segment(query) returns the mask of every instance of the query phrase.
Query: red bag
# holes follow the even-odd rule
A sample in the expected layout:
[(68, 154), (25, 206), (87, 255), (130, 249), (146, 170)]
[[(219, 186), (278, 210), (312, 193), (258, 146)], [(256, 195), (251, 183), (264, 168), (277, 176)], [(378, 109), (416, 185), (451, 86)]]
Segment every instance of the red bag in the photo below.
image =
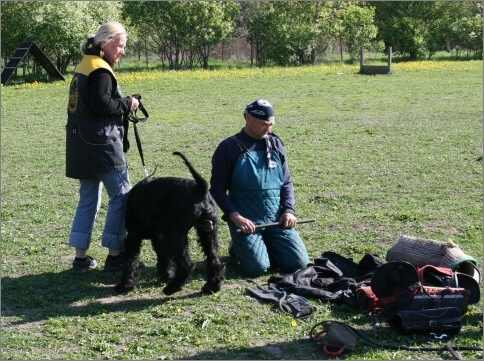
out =
[(408, 310), (421, 310), (441, 308), (454, 307), (459, 309), (462, 316), (467, 310), (469, 299), (470, 291), (462, 288), (436, 287), (421, 286), (410, 293), (404, 291), (388, 297), (381, 298), (380, 301), (384, 309), (391, 314), (399, 311)]
[(479, 302), (480, 298), (480, 287), (477, 280), (470, 275), (459, 272), (453, 271), (449, 268), (439, 267), (428, 265), (421, 268), (417, 268), (420, 281), (423, 285), (428, 286), (462, 288), (469, 290), (470, 293), (468, 299), (468, 304), (475, 304)]
[[(455, 307), (459, 309), (462, 314), (466, 312), (469, 303), (470, 291), (464, 288), (451, 286), (456, 284), (455, 278), (452, 274), (450, 269), (430, 266), (424, 267), (418, 271), (412, 264), (402, 261), (392, 261), (381, 266), (375, 270), (371, 280), (371, 289), (379, 300), (383, 309), (390, 315), (403, 310), (418, 310), (449, 307)], [(440, 285), (442, 287), (427, 286), (421, 282)]]
[(410, 292), (405, 292), (405, 290), (401, 290), (394, 295), (381, 298), (381, 299), (376, 296), (370, 286), (364, 286), (358, 288), (356, 292), (357, 303), (361, 311), (366, 312), (371, 312), (377, 310), (383, 310), (391, 314), (403, 310), (421, 310), (437, 308), (454, 307), (458, 308), (462, 315), (467, 311), (469, 300), (470, 291), (463, 288), (435, 287), (422, 286)]
[(379, 310), (383, 308), (383, 306), (381, 302), (372, 290), (370, 286), (362, 286), (357, 289), (356, 292), (357, 303), (361, 311), (366, 313), (376, 311), (374, 310)]

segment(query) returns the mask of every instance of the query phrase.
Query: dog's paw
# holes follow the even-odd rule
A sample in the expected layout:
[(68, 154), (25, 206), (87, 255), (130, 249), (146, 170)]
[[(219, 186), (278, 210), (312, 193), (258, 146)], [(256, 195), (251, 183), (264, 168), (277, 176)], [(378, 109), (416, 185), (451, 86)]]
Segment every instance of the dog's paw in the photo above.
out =
[(126, 293), (134, 289), (134, 287), (129, 287), (125, 284), (120, 283), (114, 287), (115, 291), (119, 293)]
[(158, 273), (158, 277), (160, 281), (165, 282), (169, 282), (174, 278), (175, 274), (174, 270), (172, 269), (166, 270), (166, 269), (161, 272)]
[(202, 293), (207, 294), (212, 294), (220, 291), (221, 287), (220, 284), (207, 283), (201, 288)]
[(183, 287), (172, 285), (168, 285), (162, 289), (165, 295), (171, 295), (181, 290), (182, 288)]

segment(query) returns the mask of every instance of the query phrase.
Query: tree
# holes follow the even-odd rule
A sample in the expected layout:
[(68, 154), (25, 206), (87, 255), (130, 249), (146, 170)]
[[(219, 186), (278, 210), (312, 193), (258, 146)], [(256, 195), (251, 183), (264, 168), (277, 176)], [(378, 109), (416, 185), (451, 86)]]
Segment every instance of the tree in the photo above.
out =
[(109, 20), (115, 20), (119, 19), (121, 4), (116, 2), (79, 2), (56, 1), (52, 2), (10, 2), (2, 3), (2, 56), (6, 57), (3, 51), (12, 51), (23, 41), (34, 41), (50, 58), (54, 58), (57, 68), (61, 73), (65, 73), (70, 63), (81, 57), (80, 46), (84, 40), (95, 33), (101, 24)]
[(51, 51), (55, 56), (59, 70), (64, 73), (71, 62), (79, 60), (81, 56), (80, 47), (86, 38), (95, 34), (101, 24), (111, 20), (119, 20), (120, 16), (120, 4), (115, 2), (47, 2), (42, 9), (42, 13), (43, 21), (38, 24), (39, 41), (42, 45), (44, 49)]
[(274, 7), (276, 15), (276, 22), (279, 26), (275, 33), (279, 33), (279, 37), (274, 40), (274, 45), (271, 57), (278, 65), (298, 65), (314, 63), (316, 55), (316, 46), (318, 37), (320, 34), (320, 29), (318, 26), (320, 15), (323, 4), (319, 2), (280, 2), (274, 3)]
[(344, 41), (349, 51), (351, 58), (354, 62), (358, 55), (360, 46), (367, 46), (373, 42), (377, 33), (377, 29), (373, 22), (374, 16), (374, 8), (357, 3), (288, 1), (279, 2), (275, 1), (267, 3), (251, 3), (245, 17), (248, 31), (247, 39), (255, 46), (258, 66), (263, 66), (268, 60), (280, 66), (309, 64), (313, 64), (319, 52), (324, 53), (336, 38), (341, 40), (341, 47)]
[(375, 15), (378, 32), (378, 38), (385, 42), (385, 46), (392, 46), (395, 52), (399, 52), (411, 59), (415, 59), (423, 57), (431, 57), (438, 50), (459, 50), (464, 49), (476, 52), (482, 52), (482, 3), (475, 1), (470, 2), (452, 1), (426, 1), (394, 2), (378, 1), (373, 4), (376, 10)]
[(430, 57), (438, 51), (442, 50), (480, 54), (483, 49), (482, 3), (477, 1), (464, 2), (444, 1), (384, 1), (366, 2), (354, 1), (249, 1), (245, 2), (227, 1), (128, 1), (124, 2), (104, 1), (8, 1), (1, 3), (1, 54), (6, 63), (21, 41), (35, 41), (44, 52), (56, 63), (59, 70), (64, 74), (69, 64), (75, 64), (81, 57), (80, 46), (85, 39), (95, 33), (100, 24), (108, 20), (119, 20), (121, 12), (129, 35), (128, 50), (135, 50), (140, 60), (143, 52), (147, 63), (150, 54), (155, 54), (171, 69), (190, 68), (198, 64), (205, 68), (209, 67), (209, 56), (216, 45), (230, 39), (238, 29), (251, 45), (251, 65), (264, 66), (269, 62), (279, 66), (313, 64), (318, 56), (330, 50), (333, 44), (339, 43), (343, 60), (343, 49), (347, 49), (351, 60), (355, 62), (360, 47), (374, 46), (378, 41), (392, 47), (393, 51), (411, 59)]
[(33, 41), (35, 37), (32, 31), (33, 30), (31, 25), (34, 23), (34, 15), (36, 12), (36, 8), (41, 6), (41, 2), (0, 2), (1, 10), (1, 54), (6, 64), (9, 58), (21, 42), (26, 41)]
[(244, 15), (247, 32), (247, 39), (251, 44), (255, 54), (257, 66), (264, 66), (269, 60), (280, 66), (314, 63), (318, 41), (320, 40), (321, 30), (319, 23), (324, 4), (320, 2), (308, 2), (288, 1), (276, 2), (257, 2), (246, 4)]
[(194, 40), (194, 45), (197, 49), (202, 61), (203, 68), (208, 68), (208, 62), (209, 56), (214, 47), (222, 41), (228, 39), (233, 34), (235, 25), (234, 20), (240, 10), (240, 6), (234, 2), (210, 2), (198, 1), (193, 3), (190, 8), (192, 29), (192, 33)]
[(457, 55), (463, 51), (478, 53), (482, 53), (483, 45), (482, 37), (483, 29), (483, 6), (481, 2), (439, 2), (435, 4), (436, 20), (430, 31), (430, 43), (433, 47), (429, 47), (429, 57), (433, 54), (432, 50), (436, 50), (456, 51)]
[(144, 35), (149, 33), (149, 27), (144, 20), (146, 16), (149, 16), (146, 9), (142, 4), (145, 2), (132, 1), (124, 2), (121, 11), (121, 16), (125, 24), (130, 27), (129, 38), (127, 45), (128, 51), (133, 51), (138, 56), (138, 60), (141, 60), (141, 54), (144, 53), (146, 64), (148, 67), (148, 56), (150, 52), (150, 49), (147, 43), (148, 38)]
[(247, 40), (251, 45), (251, 65), (253, 65), (254, 56), (256, 66), (264, 66), (267, 61), (268, 48), (271, 43), (271, 31), (274, 31), (273, 8), (272, 3), (262, 2), (251, 2), (246, 6), (245, 13), (246, 14), (245, 21), (245, 25), (247, 29)]
[(352, 3), (341, 11), (341, 25), (342, 29), (341, 36), (347, 47), (350, 56), (350, 60), (354, 62), (358, 59), (360, 47), (367, 47), (373, 42), (376, 37), (378, 29), (373, 22), (374, 21), (375, 9), (370, 6), (363, 7), (355, 3)]
[(432, 15), (432, 2), (404, 1), (406, 2), (376, 2), (373, 4), (376, 10), (375, 15), (375, 22), (378, 28), (378, 38), (384, 42), (386, 47), (392, 46), (393, 52), (398, 52), (411, 59), (416, 59), (425, 55), (427, 50), (425, 40), (428, 36), (428, 25)]
[(140, 38), (146, 40), (146, 46), (163, 61), (167, 60), (169, 69), (179, 69), (185, 66), (192, 68), (196, 62), (200, 62), (204, 68), (208, 68), (209, 55), (214, 46), (226, 39), (232, 34), (234, 27), (234, 19), (239, 10), (239, 6), (236, 2), (176, 1), (163, 1), (161, 2), (126, 2), (123, 13), (131, 24), (143, 24), (137, 26)]

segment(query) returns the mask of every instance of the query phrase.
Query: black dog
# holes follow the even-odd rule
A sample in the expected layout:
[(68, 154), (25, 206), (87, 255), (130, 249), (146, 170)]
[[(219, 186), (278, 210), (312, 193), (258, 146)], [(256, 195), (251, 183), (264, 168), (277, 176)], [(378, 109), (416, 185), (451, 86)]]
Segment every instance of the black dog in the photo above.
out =
[(157, 256), (157, 273), (161, 280), (169, 282), (163, 290), (168, 296), (180, 290), (190, 277), (195, 267), (190, 257), (188, 247), (188, 231), (195, 226), (199, 238), (199, 242), (206, 257), (207, 273), (206, 282), (202, 289), (203, 293), (212, 293), (220, 290), (225, 271), (225, 264), (220, 261), (218, 250), (218, 214), (217, 207), (210, 195), (208, 189), (208, 184), (181, 152), (172, 153), (182, 158), (192, 174), (195, 180), (182, 178), (168, 177), (157, 178), (149, 177), (135, 185), (129, 193), (126, 205), (126, 221), (127, 237), (125, 241), (126, 266), (120, 283), (114, 287), (116, 291), (122, 293), (133, 289), (139, 284), (140, 274), (138, 267), (142, 239), (150, 239), (154, 250)]

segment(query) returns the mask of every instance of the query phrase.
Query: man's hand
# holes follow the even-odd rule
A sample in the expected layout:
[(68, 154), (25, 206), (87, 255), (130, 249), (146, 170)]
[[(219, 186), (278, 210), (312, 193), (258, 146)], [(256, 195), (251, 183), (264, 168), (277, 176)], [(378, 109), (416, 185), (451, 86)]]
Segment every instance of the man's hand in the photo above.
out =
[(297, 223), (297, 219), (296, 216), (291, 213), (285, 213), (280, 217), (279, 222), (283, 228), (290, 228), (294, 227)]
[(256, 229), (255, 226), (252, 221), (242, 216), (237, 212), (234, 212), (230, 214), (230, 219), (234, 222), (235, 226), (239, 229), (245, 234), (249, 234), (254, 233)]

